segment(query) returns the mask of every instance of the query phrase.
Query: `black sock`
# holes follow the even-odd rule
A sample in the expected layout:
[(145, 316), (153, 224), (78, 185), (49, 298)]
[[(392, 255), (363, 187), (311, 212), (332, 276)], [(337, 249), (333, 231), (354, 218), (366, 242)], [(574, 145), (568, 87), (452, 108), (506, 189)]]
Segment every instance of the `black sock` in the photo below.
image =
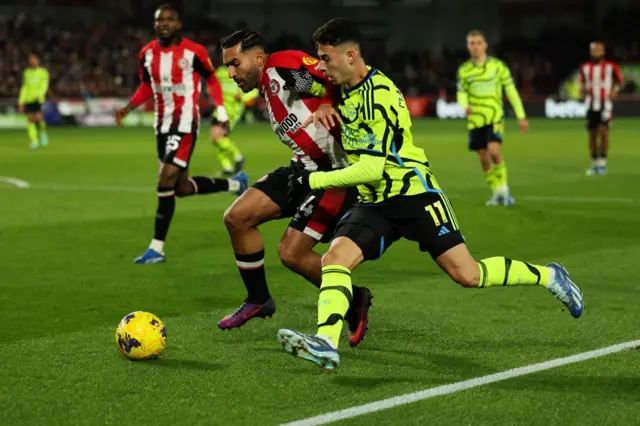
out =
[(606, 159), (607, 157), (607, 153), (605, 152), (600, 152), (598, 156), (599, 158), (603, 158)]
[(245, 255), (235, 254), (237, 264), (240, 274), (248, 293), (247, 300), (250, 303), (260, 304), (264, 303), (269, 299), (270, 295), (267, 284), (264, 266), (264, 249), (256, 253)]
[(194, 185), (195, 193), (200, 194), (206, 194), (225, 191), (229, 191), (229, 184), (227, 179), (215, 179), (207, 177), (201, 176), (197, 176), (195, 177), (191, 177), (192, 184)]
[(158, 200), (158, 204), (156, 212), (155, 226), (154, 239), (164, 241), (166, 238), (168, 231), (175, 209), (175, 192), (174, 188), (168, 187), (159, 187), (157, 188)]
[(592, 160), (593, 160), (597, 159), (599, 155), (598, 154), (597, 152), (592, 152), (591, 155)]

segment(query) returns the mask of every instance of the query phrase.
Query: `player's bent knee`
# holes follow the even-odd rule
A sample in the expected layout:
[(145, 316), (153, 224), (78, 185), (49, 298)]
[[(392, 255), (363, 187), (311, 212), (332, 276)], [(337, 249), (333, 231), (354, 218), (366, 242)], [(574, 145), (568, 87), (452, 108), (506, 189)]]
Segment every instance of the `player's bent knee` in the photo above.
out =
[(479, 277), (476, 270), (471, 268), (458, 266), (454, 266), (447, 269), (446, 271), (450, 278), (455, 282), (463, 287), (468, 288), (473, 288), (478, 287)]
[(303, 252), (302, 252), (295, 246), (291, 244), (287, 241), (283, 239), (280, 242), (278, 246), (278, 254), (283, 265), (289, 269), (293, 271), (298, 271), (301, 265)]
[(322, 266), (333, 265), (338, 265), (353, 269), (364, 260), (362, 251), (358, 245), (350, 239), (346, 237), (337, 237), (331, 244), (329, 251), (322, 256)]
[(226, 228), (231, 234), (246, 231), (257, 226), (258, 220), (250, 210), (242, 207), (234, 203), (225, 212), (223, 218)]

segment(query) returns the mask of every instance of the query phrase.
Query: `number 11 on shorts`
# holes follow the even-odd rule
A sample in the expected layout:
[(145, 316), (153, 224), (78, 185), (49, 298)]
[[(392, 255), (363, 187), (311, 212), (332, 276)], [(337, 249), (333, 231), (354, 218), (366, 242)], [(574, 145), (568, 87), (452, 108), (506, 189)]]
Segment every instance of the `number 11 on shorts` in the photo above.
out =
[(448, 219), (446, 215), (441, 201), (437, 201), (425, 207), (425, 209), (431, 216), (434, 222), (435, 226), (441, 226), (441, 221), (438, 216), (438, 212), (442, 219), (442, 223), (448, 223)]

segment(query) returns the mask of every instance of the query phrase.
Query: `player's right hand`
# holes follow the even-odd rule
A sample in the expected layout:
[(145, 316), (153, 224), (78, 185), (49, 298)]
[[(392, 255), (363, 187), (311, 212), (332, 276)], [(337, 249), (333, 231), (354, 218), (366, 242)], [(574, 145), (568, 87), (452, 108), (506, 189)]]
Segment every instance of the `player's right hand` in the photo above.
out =
[(24, 104), (19, 104), (18, 106), (18, 110), (20, 113), (24, 113)]
[(472, 108), (469, 104), (465, 109), (465, 113), (468, 118), (471, 114), (472, 112)]
[(312, 121), (316, 127), (319, 127), (321, 123), (328, 131), (332, 128), (337, 124), (342, 124), (342, 120), (339, 114), (334, 107), (329, 104), (321, 104), (318, 108), (313, 114), (311, 114), (303, 124), (302, 127), (306, 128)]
[(127, 107), (125, 107), (120, 109), (115, 112), (114, 116), (116, 123), (118, 126), (122, 126), (122, 122), (126, 116), (130, 113), (130, 109)]

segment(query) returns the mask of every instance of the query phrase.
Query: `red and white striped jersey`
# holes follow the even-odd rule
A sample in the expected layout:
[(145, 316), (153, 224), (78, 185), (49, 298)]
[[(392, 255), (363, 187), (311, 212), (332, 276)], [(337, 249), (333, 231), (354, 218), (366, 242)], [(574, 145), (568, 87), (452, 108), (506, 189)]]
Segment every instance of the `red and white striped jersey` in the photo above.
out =
[(614, 85), (622, 85), (623, 78), (618, 66), (615, 62), (608, 60), (604, 60), (600, 62), (590, 61), (584, 64), (580, 68), (580, 82), (584, 86), (586, 94), (585, 102), (589, 110), (600, 111), (612, 111), (612, 102), (610, 98)]
[(198, 129), (200, 116), (198, 103), (200, 95), (200, 77), (206, 78), (214, 104), (223, 105), (221, 88), (205, 47), (183, 37), (178, 45), (167, 47), (161, 46), (158, 40), (154, 40), (142, 48), (139, 54), (141, 87), (144, 93), (139, 99), (134, 94), (135, 104), (144, 99), (145, 94), (153, 95), (155, 106), (155, 115), (154, 126), (156, 133), (164, 134), (172, 132), (187, 133), (196, 133)]
[(314, 111), (323, 103), (334, 103), (337, 90), (324, 74), (316, 69), (318, 60), (303, 52), (290, 50), (273, 53), (268, 56), (260, 82), (260, 91), (264, 96), (272, 128), (284, 144), (291, 148), (298, 160), (302, 162), (307, 170), (329, 170), (348, 166), (347, 158), (340, 142), (340, 132), (337, 125), (330, 133), (322, 126), (317, 127), (312, 124), (305, 128), (301, 126)]

